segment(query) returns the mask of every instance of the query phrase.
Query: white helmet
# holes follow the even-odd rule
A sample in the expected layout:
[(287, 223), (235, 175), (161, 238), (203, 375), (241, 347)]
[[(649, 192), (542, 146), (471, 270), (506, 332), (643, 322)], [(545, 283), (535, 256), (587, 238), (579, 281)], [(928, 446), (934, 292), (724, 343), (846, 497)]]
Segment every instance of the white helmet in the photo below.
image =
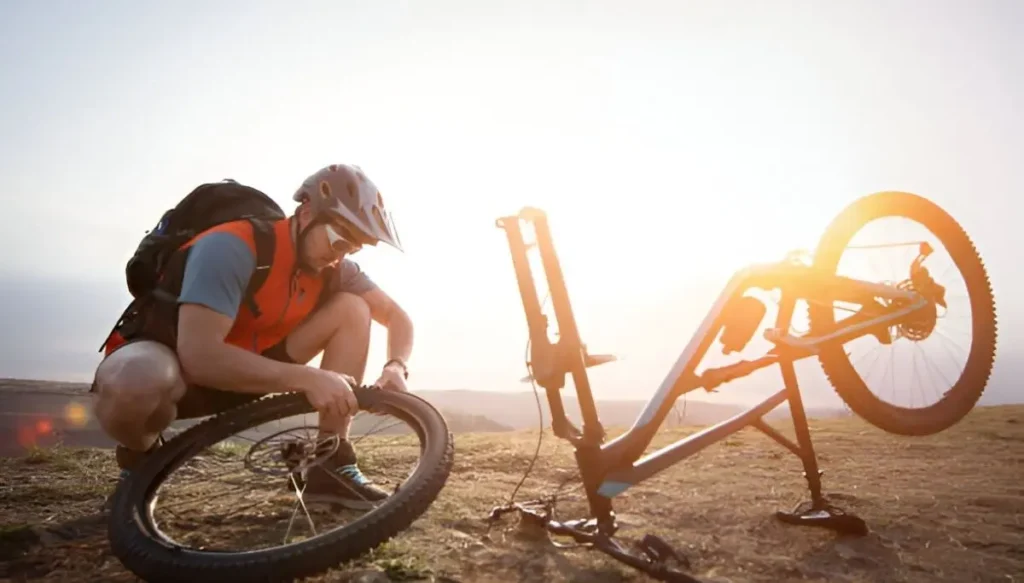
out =
[(401, 251), (402, 247), (390, 213), (386, 210), (383, 199), (378, 189), (357, 165), (333, 164), (321, 169), (305, 179), (293, 196), (296, 202), (310, 201), (314, 221), (327, 222), (339, 217), (353, 226), (368, 239), (368, 244), (375, 245), (381, 240)]

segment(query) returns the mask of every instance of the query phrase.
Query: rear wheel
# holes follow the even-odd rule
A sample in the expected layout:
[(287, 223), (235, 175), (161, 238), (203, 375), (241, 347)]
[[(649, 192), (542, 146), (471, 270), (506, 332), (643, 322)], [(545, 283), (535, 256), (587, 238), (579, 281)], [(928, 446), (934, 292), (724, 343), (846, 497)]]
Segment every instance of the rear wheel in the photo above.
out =
[[(833, 220), (820, 240), (814, 259), (814, 267), (828, 273), (838, 273), (842, 258), (855, 235), (873, 221), (897, 217), (911, 220), (921, 225), (947, 249), (951, 260), (943, 274), (955, 269), (964, 278), (969, 314), (962, 330), (954, 325), (968, 310), (954, 309), (952, 299), (956, 299), (947, 287), (947, 308), (933, 304), (913, 321), (904, 322), (892, 329), (893, 343), (885, 348), (911, 353), (910, 364), (888, 366), (876, 385), (891, 381), (893, 395), (901, 388), (912, 394), (910, 406), (896, 404), (884, 399), (867, 385), (872, 373), (859, 373), (844, 344), (831, 344), (822, 347), (818, 357), (824, 373), (835, 390), (852, 411), (873, 425), (890, 433), (912, 436), (930, 435), (945, 430), (958, 422), (973, 408), (985, 389), (994, 364), (997, 331), (994, 298), (985, 266), (972, 241), (958, 222), (935, 203), (917, 195), (900, 192), (880, 192), (861, 198), (847, 207)], [(811, 329), (827, 330), (833, 328), (842, 309), (832, 304), (808, 303), (808, 315)], [(914, 287), (907, 261), (885, 282), (905, 289)], [(941, 383), (950, 386), (933, 404), (918, 406), (913, 401)], [(927, 360), (922, 345), (931, 338), (941, 355), (937, 361)], [(958, 349), (951, 343), (965, 332), (971, 333), (969, 346)], [(949, 372), (951, 364), (962, 357), (965, 362), (959, 374)], [(879, 343), (875, 337), (866, 336), (856, 341)], [(937, 325), (950, 323), (953, 329), (942, 332)], [(880, 250), (883, 246), (860, 247), (861, 250)], [(929, 277), (936, 275), (936, 268), (926, 267)], [(930, 376), (931, 382), (917, 380), (921, 375)], [(856, 277), (874, 282), (879, 278)], [(919, 242), (910, 244), (915, 251)], [(896, 380), (909, 376), (909, 381)]]
[[(113, 552), (130, 571), (149, 582), (174, 581), (212, 582), (287, 581), (318, 574), (365, 553), (403, 531), (429, 507), (443, 487), (452, 468), (454, 453), (453, 439), (441, 414), (424, 400), (409, 393), (356, 388), (361, 414), (392, 417), (408, 426), (409, 430), (369, 430), (358, 438), (375, 435), (389, 439), (375, 460), (385, 474), (398, 463), (397, 448), (403, 440), (410, 446), (413, 469), (384, 500), (356, 520), (333, 529), (318, 528), (314, 520), (333, 519), (342, 514), (336, 506), (319, 515), (313, 502), (303, 500), (301, 481), (294, 479), (296, 464), (283, 456), (295, 442), (280, 441), (282, 434), (300, 429), (294, 419), (314, 411), (302, 394), (285, 394), (266, 397), (220, 414), (190, 428), (171, 439), (149, 457), (118, 488), (113, 498), (109, 523), (109, 539)], [(228, 521), (196, 518), (219, 504), (235, 515), (239, 522), (230, 533), (248, 544), (257, 536), (273, 534), (276, 541), (287, 527), (282, 544), (256, 550), (213, 550), (209, 547), (223, 539), (189, 548), (185, 544)], [(157, 502), (174, 497), (161, 491), (174, 471), (190, 476), (219, 478), (214, 489), (193, 489), (181, 499), (198, 503), (194, 511), (171, 512), (165, 521), (153, 517)], [(301, 463), (303, 468), (312, 467), (327, 449), (322, 441)], [(285, 421), (284, 431), (254, 431), (255, 426), (274, 421)], [(281, 462), (279, 471), (260, 469), (260, 460)], [(308, 522), (310, 536), (288, 539)], [(240, 501), (223, 502), (225, 493), (238, 490)], [(358, 415), (349, 434), (353, 444), (359, 420)], [(242, 478), (257, 478), (250, 484), (239, 484)], [(196, 467), (185, 468), (186, 461), (197, 461)], [(226, 445), (217, 444), (233, 436), (237, 438)], [(364, 466), (364, 453), (360, 453), (360, 466)], [(258, 452), (264, 444), (269, 454)], [(224, 472), (233, 463), (236, 469)], [(273, 510), (276, 503), (284, 509)]]

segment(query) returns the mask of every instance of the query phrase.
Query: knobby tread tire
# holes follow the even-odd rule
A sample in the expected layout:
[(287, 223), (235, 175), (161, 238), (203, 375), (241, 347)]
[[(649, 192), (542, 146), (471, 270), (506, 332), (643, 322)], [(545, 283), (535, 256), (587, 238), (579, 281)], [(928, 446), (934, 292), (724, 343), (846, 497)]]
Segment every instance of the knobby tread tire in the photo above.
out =
[[(990, 377), (996, 355), (997, 321), (992, 287), (983, 261), (973, 242), (960, 224), (937, 204), (916, 194), (894, 191), (886, 191), (868, 195), (851, 203), (830, 224), (821, 238), (814, 259), (814, 266), (828, 273), (834, 273), (843, 250), (857, 231), (872, 220), (890, 217), (901, 217), (913, 220), (924, 226), (940, 239), (965, 279), (972, 312), (972, 341), (967, 363), (959, 378), (942, 399), (928, 407), (910, 408), (893, 405), (878, 398), (870, 389), (852, 365), (842, 344), (823, 346), (818, 356), (819, 363), (830, 384), (852, 411), (873, 425), (889, 433), (907, 436), (925, 436), (940, 432), (956, 424), (972, 410), (984, 391)], [(811, 329), (828, 329), (835, 321), (832, 305), (812, 304), (808, 305)]]
[(356, 394), (361, 410), (376, 408), (405, 419), (419, 435), (423, 451), (417, 469), (404, 485), (380, 506), (335, 532), (324, 533), (301, 542), (259, 551), (227, 552), (207, 552), (173, 548), (155, 537), (152, 524), (138, 515), (146, 497), (183, 459), (245, 428), (294, 415), (314, 412), (307, 399), (296, 393), (269, 396), (227, 411), (203, 421), (171, 439), (146, 459), (118, 488), (113, 498), (108, 529), (108, 538), (113, 552), (127, 568), (147, 582), (268, 582), (291, 581), (319, 574), (368, 552), (406, 529), (427, 510), (445, 485), (454, 463), (454, 440), (442, 415), (426, 401), (412, 394), (357, 388)]

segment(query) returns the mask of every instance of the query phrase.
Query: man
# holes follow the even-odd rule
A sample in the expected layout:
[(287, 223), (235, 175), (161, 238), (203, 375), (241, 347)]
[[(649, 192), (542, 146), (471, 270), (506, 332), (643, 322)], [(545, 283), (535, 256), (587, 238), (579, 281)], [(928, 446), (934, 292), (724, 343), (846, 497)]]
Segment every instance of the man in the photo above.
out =
[[(406, 366), (412, 348), (413, 326), (406, 312), (346, 257), (364, 246), (383, 242), (402, 250), (379, 190), (358, 167), (338, 164), (325, 167), (304, 180), (292, 198), (300, 204), (292, 215), (273, 224), (276, 243), (269, 274), (255, 297), (258, 314), (242, 298), (255, 267), (254, 230), (247, 220), (225, 223), (198, 234), (178, 251), (184, 262), (177, 308), (176, 340), (170, 342), (134, 337), (127, 343), (112, 334), (95, 374), (95, 413), (103, 429), (119, 443), (115, 456), (123, 474), (161, 443), (160, 433), (175, 420), (210, 415), (269, 393), (302, 391), (319, 413), (320, 434), (337, 434), (343, 439), (333, 459), (307, 471), (305, 497), (361, 509), (388, 496), (360, 473), (356, 455), (347, 437), (351, 416), (358, 407), (351, 386), (361, 384), (367, 359), (371, 319), (388, 329), (388, 358), (375, 384), (383, 388), (405, 390)], [(305, 365), (323, 351), (320, 369)]]

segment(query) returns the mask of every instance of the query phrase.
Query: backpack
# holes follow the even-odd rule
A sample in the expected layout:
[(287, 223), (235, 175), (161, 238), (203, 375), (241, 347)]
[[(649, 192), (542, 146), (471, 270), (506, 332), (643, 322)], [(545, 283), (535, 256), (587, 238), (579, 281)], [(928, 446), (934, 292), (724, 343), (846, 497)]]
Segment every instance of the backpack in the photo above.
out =
[[(264, 192), (229, 179), (219, 182), (201, 184), (163, 214), (153, 229), (144, 235), (125, 267), (126, 284), (134, 300), (121, 316), (112, 333), (124, 327), (130, 316), (138, 316), (142, 308), (157, 303), (174, 306), (178, 295), (172, 290), (180, 290), (183, 265), (173, 265), (178, 269), (168, 269), (179, 248), (198, 234), (223, 223), (246, 219), (252, 224), (256, 251), (256, 267), (251, 277), (243, 300), (257, 318), (260, 312), (253, 297), (267, 279), (275, 247), (273, 222), (287, 217), (279, 205)], [(135, 326), (121, 334), (126, 338), (139, 330), (140, 326)]]

